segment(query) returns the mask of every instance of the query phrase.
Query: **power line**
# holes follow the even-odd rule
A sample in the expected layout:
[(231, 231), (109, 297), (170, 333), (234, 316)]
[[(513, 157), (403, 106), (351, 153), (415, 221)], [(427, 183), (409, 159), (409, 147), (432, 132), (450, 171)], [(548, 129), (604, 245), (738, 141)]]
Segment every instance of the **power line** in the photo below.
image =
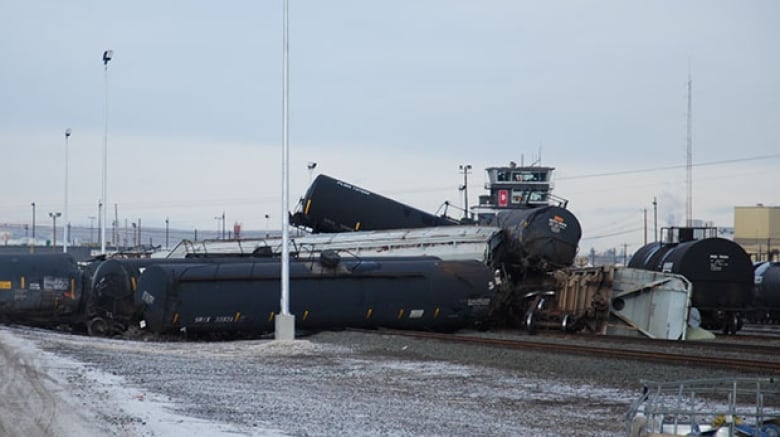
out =
[[(569, 180), (611, 176), (661, 171), (686, 168), (686, 164), (677, 165), (631, 170), (624, 170), (620, 171), (588, 174), (570, 176), (558, 177), (557, 180)], [(780, 157), (780, 154), (772, 154), (767, 155), (736, 159), (716, 161), (693, 164), (693, 167), (698, 167), (718, 165), (728, 164), (742, 162), (772, 159)]]

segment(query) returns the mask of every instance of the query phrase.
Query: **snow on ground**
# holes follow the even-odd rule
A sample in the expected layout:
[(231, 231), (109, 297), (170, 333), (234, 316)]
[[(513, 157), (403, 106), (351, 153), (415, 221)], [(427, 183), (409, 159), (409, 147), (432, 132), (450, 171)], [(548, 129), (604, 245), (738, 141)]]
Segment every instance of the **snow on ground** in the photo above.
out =
[(290, 342), (259, 340), (220, 342), (149, 342), (92, 338), (24, 328), (0, 327), (0, 345), (3, 382), (0, 388), (0, 435), (80, 436), (87, 435), (150, 436), (234, 436), (427, 435), (556, 435), (609, 436), (625, 434), (625, 413), (636, 392), (590, 383), (585, 379), (547, 378), (527, 372), (527, 365), (514, 356), (506, 356), (507, 365), (490, 366), (470, 364), (463, 356), (453, 356), (451, 360), (427, 359), (414, 350), (427, 345), (381, 346), (383, 336), (329, 333)]

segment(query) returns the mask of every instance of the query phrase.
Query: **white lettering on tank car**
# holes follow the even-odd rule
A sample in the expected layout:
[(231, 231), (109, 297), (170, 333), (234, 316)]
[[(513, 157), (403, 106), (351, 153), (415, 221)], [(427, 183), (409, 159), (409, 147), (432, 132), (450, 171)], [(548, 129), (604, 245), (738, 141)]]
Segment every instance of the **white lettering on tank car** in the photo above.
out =
[(470, 306), (486, 306), (490, 304), (490, 298), (477, 298), (473, 299), (468, 299), (467, 301), (467, 305)]
[(722, 271), (728, 268), (729, 260), (729, 256), (724, 254), (710, 254), (710, 271)]
[(155, 299), (154, 296), (149, 293), (145, 290), (144, 290), (142, 294), (142, 301), (148, 305), (152, 305), (153, 304)]
[(43, 282), (43, 286), (45, 290), (50, 290), (61, 291), (69, 289), (69, 282), (68, 278), (60, 277), (55, 277), (45, 276)]
[(424, 310), (422, 309), (415, 309), (410, 311), (409, 316), (410, 319), (418, 319), (422, 317), (424, 313)]

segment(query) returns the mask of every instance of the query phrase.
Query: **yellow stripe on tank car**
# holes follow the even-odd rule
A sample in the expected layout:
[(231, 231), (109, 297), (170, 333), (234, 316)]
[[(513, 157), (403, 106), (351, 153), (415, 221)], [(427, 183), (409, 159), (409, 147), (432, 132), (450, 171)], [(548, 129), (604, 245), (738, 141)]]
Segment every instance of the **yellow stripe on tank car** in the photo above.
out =
[(438, 317), (440, 312), (440, 308), (436, 307), (438, 308), (435, 308), (433, 317), (436, 318)]
[(355, 226), (355, 230), (358, 231), (360, 229), (361, 223), (358, 221)]
[(275, 312), (271, 311), (268, 318), (268, 322), (269, 322), (273, 321), (275, 316)]
[(12, 289), (12, 281), (0, 281), (0, 289), (8, 290)]
[(241, 316), (240, 312), (236, 312), (235, 316), (234, 317), (234, 321), (237, 322), (239, 321)]
[(24, 276), (23, 276), (20, 278), (21, 286), (20, 288), (24, 289), (26, 284), (26, 281)]
[(311, 199), (308, 199), (306, 203), (306, 206), (304, 210), (304, 214), (307, 215), (309, 214), (309, 210), (311, 205)]
[(369, 320), (373, 313), (373, 309), (371, 308), (369, 308), (366, 313), (366, 314), (365, 318)]
[(132, 291), (135, 291), (136, 289), (136, 279), (133, 275), (131, 278), (131, 287)]
[(179, 319), (179, 312), (175, 313), (173, 318), (172, 320), (172, 324), (175, 325), (178, 323)]
[(309, 312), (308, 310), (305, 310), (303, 314), (303, 318), (301, 319), (306, 320), (308, 318)]
[(69, 296), (72, 300), (75, 300), (75, 278), (71, 278), (71, 286)]
[(398, 317), (396, 318), (401, 319), (403, 317), (404, 313), (404, 309), (400, 309), (398, 315)]

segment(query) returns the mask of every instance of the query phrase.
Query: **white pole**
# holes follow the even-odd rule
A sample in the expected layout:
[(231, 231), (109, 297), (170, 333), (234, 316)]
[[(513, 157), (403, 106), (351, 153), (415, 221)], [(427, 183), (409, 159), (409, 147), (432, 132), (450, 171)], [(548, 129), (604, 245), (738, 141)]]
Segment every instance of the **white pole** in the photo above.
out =
[(288, 0), (284, 0), (284, 23), (283, 52), (283, 130), (282, 195), (282, 242), (280, 314), (275, 318), (275, 339), (280, 340), (295, 340), (295, 316), (290, 314), (289, 301), (290, 289), (289, 228), (289, 133), (288, 125), (289, 121), (289, 82), (288, 53), (289, 49), (288, 36)]
[(67, 253), (68, 249), (68, 241), (70, 237), (69, 233), (68, 224), (69, 223), (68, 218), (68, 181), (69, 177), (68, 172), (68, 155), (69, 137), (72, 131), (69, 127), (65, 131), (65, 186), (64, 207), (63, 232), (64, 238), (63, 249), (63, 253)]
[(289, 60), (288, 56), (289, 48), (288, 32), (289, 10), (288, 0), (284, 0), (283, 51), (283, 152), (282, 175), (282, 185), (283, 189), (282, 198), (282, 269), (281, 273), (282, 277), (281, 292), (281, 314), (286, 315), (290, 315), (289, 308), (289, 218), (288, 214), (289, 192), (289, 178), (288, 174), (289, 164), (289, 101)]

